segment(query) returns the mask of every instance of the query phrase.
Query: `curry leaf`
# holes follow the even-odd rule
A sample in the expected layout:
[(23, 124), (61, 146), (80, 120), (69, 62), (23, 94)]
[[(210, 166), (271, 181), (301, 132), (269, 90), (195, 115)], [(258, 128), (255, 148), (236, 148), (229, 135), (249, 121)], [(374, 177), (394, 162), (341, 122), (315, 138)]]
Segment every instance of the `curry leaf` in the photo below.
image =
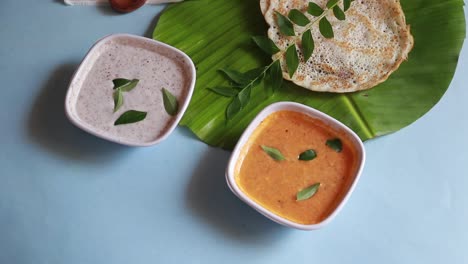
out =
[[(211, 91), (227, 97), (235, 97), (227, 107), (225, 112), (227, 121), (231, 119), (243, 108), (247, 106), (250, 101), (252, 89), (257, 85), (265, 78), (266, 74), (271, 66), (270, 64), (269, 66), (256, 68), (243, 73), (237, 71), (224, 69), (220, 70), (229, 78), (238, 83), (233, 87), (223, 87), (207, 88)], [(239, 93), (235, 88), (240, 89)]]
[(318, 16), (322, 15), (324, 11), (321, 7), (316, 4), (312, 2), (309, 2), (309, 4), (307, 12), (312, 15), (314, 16)]
[(230, 79), (234, 82), (238, 84), (244, 84), (248, 82), (249, 81), (245, 76), (244, 74), (235, 70), (227, 69), (220, 69), (221, 73), (222, 72)]
[(349, 0), (344, 0), (343, 3), (345, 13), (350, 7), (351, 5), (351, 3), (353, 1)]
[(241, 109), (241, 103), (238, 96), (236, 96), (231, 102), (226, 109), (226, 119), (229, 120), (233, 118)]
[(241, 108), (245, 107), (248, 103), (250, 101), (252, 86), (248, 86), (243, 89), (243, 90), (239, 92), (238, 97), (241, 104)]
[(277, 61), (274, 61), (270, 68), (268, 73), (269, 77), (266, 81), (267, 81), (269, 86), (270, 86), (272, 91), (274, 92), (279, 89), (282, 85), (283, 79), (282, 73), (281, 64), (279, 60), (275, 60)]
[(221, 86), (217, 86), (219, 87), (212, 87), (206, 88), (213, 92), (220, 95), (227, 97), (233, 97), (237, 95), (239, 91), (231, 87)]
[(138, 111), (134, 110), (129, 110), (121, 115), (115, 122), (114, 124), (115, 126), (120, 125), (134, 123), (141, 121), (145, 119), (147, 115), (147, 112)]
[(122, 106), (123, 102), (123, 94), (121, 90), (122, 89), (118, 89), (113, 92), (114, 101), (114, 112), (118, 111), (118, 109)]
[(247, 81), (247, 84), (249, 84), (253, 86), (255, 86), (259, 84), (264, 76), (266, 69), (266, 67), (260, 67), (248, 71), (244, 73), (244, 78), (249, 81)]
[(326, 145), (331, 148), (337, 152), (341, 152), (343, 147), (342, 144), (341, 140), (338, 138), (334, 138), (326, 141)]
[(122, 78), (118, 78), (113, 80), (112, 81), (114, 85), (114, 88), (112, 89), (116, 89), (127, 84), (131, 82), (131, 80)]
[(321, 34), (326, 38), (333, 38), (334, 36), (333, 30), (331, 25), (330, 23), (326, 17), (324, 17), (320, 20), (319, 25), (319, 29)]
[(289, 12), (288, 17), (291, 21), (297, 25), (304, 27), (310, 23), (310, 21), (302, 12), (297, 9), (293, 9)]
[(338, 5), (333, 8), (333, 12), (335, 16), (338, 20), (345, 20), (346, 18), (345, 14), (341, 8)]
[(299, 60), (297, 52), (296, 47), (295, 45), (291, 45), (287, 50), (286, 53), (286, 62), (288, 70), (289, 76), (292, 77), (295, 73), (297, 69), (299, 64)]
[(295, 36), (294, 28), (293, 25), (289, 19), (284, 16), (280, 13), (276, 11), (277, 21), (277, 23), (281, 33), (287, 36)]
[(304, 62), (307, 62), (313, 53), (315, 46), (313, 38), (310, 30), (308, 30), (303, 34), (302, 39), (302, 50), (304, 58)]
[(262, 145), (261, 147), (265, 153), (266, 153), (272, 158), (277, 161), (281, 161), (286, 159), (285, 158), (283, 155), (279, 150), (275, 148)]
[(113, 80), (114, 88), (112, 89), (119, 89), (123, 92), (128, 92), (135, 88), (139, 81), (140, 80), (136, 79), (131, 80), (122, 78), (118, 78)]
[(302, 152), (299, 156), (298, 159), (304, 161), (309, 161), (315, 159), (317, 156), (316, 152), (312, 149)]
[(251, 38), (253, 39), (253, 40), (257, 45), (261, 49), (266, 53), (269, 55), (273, 55), (280, 51), (280, 50), (276, 45), (270, 38), (263, 36), (255, 36)]
[(326, 6), (328, 7), (326, 8), (330, 8), (329, 9), (334, 7), (335, 6), (336, 6), (339, 1), (340, 0), (329, 0)]
[(179, 109), (179, 105), (176, 97), (166, 89), (162, 87), (163, 101), (166, 112), (170, 115), (173, 116), (177, 114)]
[(297, 201), (301, 201), (306, 200), (310, 198), (316, 194), (320, 186), (320, 183), (316, 183), (298, 192), (296, 198)]

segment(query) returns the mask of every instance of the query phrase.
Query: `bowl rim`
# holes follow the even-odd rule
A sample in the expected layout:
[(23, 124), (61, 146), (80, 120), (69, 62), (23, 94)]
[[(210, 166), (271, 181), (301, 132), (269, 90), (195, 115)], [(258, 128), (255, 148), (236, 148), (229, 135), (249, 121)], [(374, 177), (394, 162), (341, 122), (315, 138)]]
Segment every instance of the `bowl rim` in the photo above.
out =
[[(182, 51), (172, 46), (156, 40), (140, 36), (124, 33), (117, 33), (104, 36), (94, 43), (88, 51), (74, 73), (69, 83), (65, 98), (65, 102), (64, 106), (66, 115), (70, 122), (79, 128), (93, 135), (106, 140), (127, 146), (140, 147), (145, 147), (155, 145), (168, 138), (168, 137), (174, 130), (180, 121), (189, 105), (194, 90), (196, 79), (196, 68), (190, 57)], [(86, 75), (90, 69), (87, 72), (86, 67), (91, 56), (97, 51), (99, 47), (116, 38), (123, 38), (130, 39), (158, 46), (170, 51), (174, 54), (181, 56), (183, 60), (187, 62), (184, 70), (188, 70), (187, 75), (191, 76), (190, 81), (186, 88), (188, 88), (185, 100), (180, 106), (179, 111), (175, 117), (171, 125), (166, 128), (166, 131), (154, 140), (147, 142), (142, 142), (128, 141), (124, 139), (119, 139), (115, 137), (107, 135), (93, 128), (73, 114), (73, 107), (71, 104), (71, 100), (74, 95), (72, 87), (78, 76)]]
[[(238, 141), (230, 157), (226, 171), (226, 181), (229, 188), (238, 198), (269, 219), (285, 226), (295, 228), (301, 230), (315, 230), (323, 227), (331, 222), (341, 210), (349, 199), (359, 180), (363, 170), (366, 158), (365, 149), (363, 143), (356, 133), (339, 121), (332, 117), (311, 107), (299, 103), (291, 102), (278, 102), (269, 105), (262, 110), (251, 122), (245, 130)], [(333, 128), (343, 130), (350, 140), (357, 151), (358, 161), (358, 165), (356, 172), (353, 176), (354, 178), (347, 192), (333, 211), (324, 219), (320, 222), (315, 224), (300, 224), (287, 219), (278, 215), (267, 209), (246, 195), (238, 186), (235, 179), (235, 168), (237, 161), (244, 146), (252, 134), (255, 130), (265, 118), (274, 113), (283, 110), (289, 110), (302, 113), (318, 119), (332, 126)]]

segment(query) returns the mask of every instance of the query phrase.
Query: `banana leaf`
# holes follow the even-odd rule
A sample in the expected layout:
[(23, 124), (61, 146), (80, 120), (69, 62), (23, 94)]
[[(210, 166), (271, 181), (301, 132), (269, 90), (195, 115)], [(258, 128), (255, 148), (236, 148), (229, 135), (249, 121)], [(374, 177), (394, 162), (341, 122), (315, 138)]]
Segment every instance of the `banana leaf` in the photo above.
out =
[(363, 141), (394, 132), (414, 122), (432, 108), (440, 99), (448, 88), (454, 73), (465, 35), (465, 19), (462, 0), (402, 0), (402, 5), (415, 40), (415, 46), (406, 62), (385, 82), (370, 90), (348, 94), (317, 93), (306, 90), (288, 82), (271, 96), (261, 87), (253, 89), (250, 103), (238, 114), (232, 120), (226, 121), (225, 110), (231, 99), (209, 92), (208, 87), (225, 86), (228, 82), (218, 69), (228, 68), (244, 71), (270, 64), (271, 59), (260, 51), (251, 40), (251, 36), (266, 35), (267, 26), (261, 14), (258, 1), (250, 0), (198, 0), (171, 4), (162, 14), (153, 35), (154, 39), (170, 44), (187, 53), (193, 60), (197, 68), (197, 83), (190, 106), (180, 124), (187, 127), (203, 141), (211, 145), (228, 149), (233, 147), (248, 124), (262, 108), (276, 101), (294, 101), (308, 105), (337, 118), (357, 133)]

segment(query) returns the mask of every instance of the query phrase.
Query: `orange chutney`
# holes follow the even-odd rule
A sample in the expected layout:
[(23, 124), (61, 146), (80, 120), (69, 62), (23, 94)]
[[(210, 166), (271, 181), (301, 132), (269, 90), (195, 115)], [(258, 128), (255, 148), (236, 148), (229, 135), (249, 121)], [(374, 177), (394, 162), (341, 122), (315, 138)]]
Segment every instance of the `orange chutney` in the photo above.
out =
[[(249, 197), (259, 204), (275, 214), (294, 222), (301, 224), (315, 224), (321, 222), (330, 215), (341, 201), (352, 183), (357, 167), (356, 151), (352, 147), (351, 142), (342, 131), (338, 131), (330, 127), (321, 121), (299, 112), (289, 111), (278, 111), (268, 116), (255, 130), (243, 148), (235, 168), (236, 182), (240, 189)], [(296, 193), (316, 183), (320, 183), (319, 189), (311, 198), (301, 201), (296, 200)], [(261, 147), (262, 145), (278, 149), (287, 160), (277, 161), (270, 157)], [(314, 149), (318, 157), (309, 161), (303, 161), (298, 159), (299, 154), (310, 149)], [(342, 141), (342, 151), (338, 152), (326, 145), (327, 140), (338, 138)]]

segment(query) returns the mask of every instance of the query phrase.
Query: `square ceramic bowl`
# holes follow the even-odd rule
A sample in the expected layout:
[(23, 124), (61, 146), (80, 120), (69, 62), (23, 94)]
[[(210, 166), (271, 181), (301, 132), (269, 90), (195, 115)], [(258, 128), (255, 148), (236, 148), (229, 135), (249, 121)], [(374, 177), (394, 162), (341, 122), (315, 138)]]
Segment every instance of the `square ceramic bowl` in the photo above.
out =
[[(362, 142), (356, 134), (346, 126), (339, 121), (317, 110), (301, 104), (292, 102), (278, 102), (270, 105), (260, 112), (250, 124), (240, 138), (232, 154), (227, 168), (226, 175), (227, 184), (233, 193), (243, 201), (250, 206), (268, 218), (282, 225), (302, 230), (313, 230), (321, 228), (333, 220), (346, 203), (354, 189), (361, 175), (365, 162), (365, 150)], [(270, 211), (247, 196), (238, 186), (235, 177), (235, 169), (242, 150), (252, 134), (264, 119), (272, 113), (283, 110), (293, 111), (302, 113), (319, 120), (326, 124), (335, 130), (342, 131), (348, 138), (352, 145), (356, 149), (358, 163), (354, 172), (352, 182), (339, 204), (329, 216), (319, 223), (316, 224), (306, 225), (293, 222)]]
[[(192, 60), (183, 52), (169, 45), (147, 38), (126, 34), (114, 34), (103, 38), (93, 45), (74, 74), (68, 89), (65, 102), (65, 109), (68, 119), (76, 126), (98, 137), (128, 146), (148, 146), (156, 144), (167, 138), (177, 125), (188, 107), (194, 88), (196, 77), (196, 71)], [(113, 114), (113, 85), (112, 80), (118, 78), (139, 79), (137, 86), (130, 92), (123, 93), (123, 103), (119, 111)], [(137, 124), (130, 129), (137, 132), (125, 132), (121, 126), (115, 126), (114, 121), (126, 110), (135, 110), (148, 111), (144, 108), (149, 109), (145, 125)], [(164, 112), (162, 88), (172, 89), (170, 87), (179, 93), (178, 97), (179, 110), (175, 116), (171, 116)], [(93, 95), (85, 98), (82, 91)], [(105, 117), (100, 116), (92, 113), (105, 113)], [(183, 76), (178, 79), (170, 76)], [(154, 124), (160, 121), (159, 128)], [(143, 101), (146, 105), (137, 105)], [(148, 100), (148, 95), (154, 96)], [(93, 110), (79, 110), (88, 108)], [(85, 103), (78, 100), (87, 100)], [(170, 69), (175, 69), (171, 74)], [(94, 91), (89, 91), (91, 86)], [(136, 91), (141, 95), (135, 95)]]

